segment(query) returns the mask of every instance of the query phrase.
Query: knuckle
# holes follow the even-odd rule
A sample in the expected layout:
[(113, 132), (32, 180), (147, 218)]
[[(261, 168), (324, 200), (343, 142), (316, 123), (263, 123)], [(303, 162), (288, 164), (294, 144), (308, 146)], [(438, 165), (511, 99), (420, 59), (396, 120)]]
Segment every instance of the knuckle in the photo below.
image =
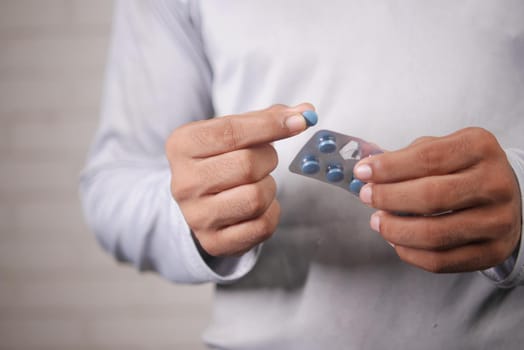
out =
[(178, 202), (186, 200), (194, 196), (195, 193), (198, 186), (194, 179), (187, 178), (180, 174), (172, 177), (171, 186), (171, 192), (174, 199)]
[(184, 216), (185, 220), (190, 228), (194, 230), (198, 230), (203, 228), (205, 227), (201, 227), (201, 220), (194, 215), (190, 213), (184, 213)]
[(422, 202), (427, 204), (429, 210), (425, 210), (429, 212), (430, 212), (434, 210), (437, 205), (433, 202), (435, 198), (435, 192), (439, 193), (434, 189), (439, 187), (440, 186), (436, 183), (432, 186), (424, 186), (421, 188), (420, 195)]
[[(205, 161), (201, 161), (195, 165), (195, 169), (191, 173), (191, 180), (194, 182), (196, 187), (203, 189), (209, 189), (210, 185), (213, 184), (216, 186), (222, 184), (228, 175), (224, 169), (231, 169), (231, 162), (228, 157), (223, 157), (220, 162), (214, 161), (211, 159), (206, 159)], [(199, 185), (196, 185), (197, 181)]]
[(202, 214), (207, 211), (200, 209), (199, 205), (195, 211), (195, 206), (193, 203), (190, 207), (186, 206), (181, 207), (181, 210), (186, 221), (189, 227), (195, 231), (203, 231), (210, 230), (213, 226), (213, 219), (206, 215)]
[(211, 242), (207, 239), (200, 243), (202, 247), (207, 253), (208, 254), (215, 257), (221, 257), (225, 255), (225, 253), (218, 245)]
[(492, 156), (496, 154), (498, 149), (498, 142), (496, 138), (492, 133), (485, 129), (480, 127), (471, 127), (466, 129), (466, 132), (464, 138), (470, 143), (474, 143), (476, 146), (478, 154), (484, 157), (488, 156)]
[(463, 132), (459, 134), (454, 142), (450, 143), (449, 154), (456, 154), (460, 155), (465, 154), (474, 154), (474, 139), (471, 132)]
[(209, 125), (209, 121), (203, 121), (199, 122), (188, 123), (178, 129), (176, 145), (183, 150), (188, 150), (192, 148), (196, 148), (207, 145), (211, 136), (212, 127)]
[(456, 245), (456, 243), (460, 241), (459, 237), (456, 233), (452, 232), (447, 232), (443, 234), (428, 235), (428, 238), (432, 248), (435, 249), (443, 249), (450, 248)]
[(517, 218), (516, 218), (510, 210), (504, 210), (502, 213), (497, 216), (497, 224), (498, 230), (497, 230), (501, 235), (505, 236), (518, 230), (519, 227)]
[(438, 200), (439, 196), (435, 197), (435, 193), (439, 193), (439, 190), (438, 190), (440, 186), (438, 182), (435, 182), (433, 185), (429, 186), (430, 185), (422, 186), (419, 189), (419, 197), (421, 201), (427, 209), (423, 211), (426, 213), (430, 213), (439, 205), (434, 201)]
[(257, 180), (256, 167), (256, 161), (253, 156), (253, 153), (248, 150), (245, 150), (238, 155), (237, 161), (238, 167), (243, 180), (246, 182), (253, 182)]
[(278, 164), (278, 154), (274, 147), (272, 145), (268, 144), (267, 147), (269, 155), (270, 161), (270, 167), (269, 172), (274, 171)]
[(205, 211), (203, 211), (199, 210), (199, 214), (195, 214), (192, 220), (193, 227), (188, 221), (189, 226), (199, 229), (208, 230), (212, 230), (216, 227), (217, 219), (215, 215), (211, 216), (212, 215), (204, 215), (201, 213)]
[(266, 189), (270, 194), (271, 195), (267, 197), (273, 198), (271, 199), (275, 198), (277, 189), (277, 185), (275, 180), (271, 175), (267, 176), (267, 185)]
[(493, 203), (495, 199), (499, 197), (502, 188), (500, 183), (497, 178), (492, 181), (489, 178), (491, 175), (482, 171), (469, 171), (451, 184), (450, 185), (449, 190), (455, 200), (456, 203), (461, 202), (462, 206), (467, 206)]
[(270, 238), (272, 235), (274, 231), (274, 225), (272, 221), (269, 217), (265, 216), (264, 215), (259, 222), (258, 227), (256, 231), (256, 235), (260, 240), (264, 241)]
[(481, 187), (479, 192), (485, 196), (485, 201), (491, 203), (499, 201), (502, 202), (509, 202), (513, 200), (518, 192), (517, 187), (513, 173), (503, 174), (499, 172), (487, 178), (483, 179), (483, 181), (477, 181)]
[(420, 188), (421, 208), (425, 208), (424, 214), (432, 214), (442, 212), (448, 209), (444, 203), (448, 203), (450, 198), (450, 194), (454, 193), (455, 189), (448, 183), (441, 181), (436, 181), (431, 184), (427, 184)]
[(305, 102), (301, 103), (301, 106), (303, 106), (308, 109), (311, 110), (315, 110), (315, 109), (314, 105), (308, 102)]
[(278, 203), (274, 206), (274, 212), (270, 215), (264, 215), (259, 218), (254, 226), (253, 233), (254, 241), (260, 242), (268, 239), (272, 236), (275, 231), (278, 224), (278, 219), (280, 212), (280, 207)]
[(255, 215), (257, 214), (260, 215), (265, 211), (267, 203), (266, 202), (264, 190), (261, 186), (253, 186), (250, 191), (246, 196), (246, 206), (249, 212)]
[(164, 144), (165, 153), (169, 159), (173, 158), (180, 150), (183, 143), (184, 135), (187, 126), (182, 126), (175, 129), (171, 133), (166, 140)]
[(479, 140), (483, 140), (487, 143), (489, 144), (489, 143), (493, 142), (494, 136), (492, 133), (485, 129), (480, 127), (469, 127), (471, 128), (467, 128), (467, 134), (468, 134), (472, 137)]
[(437, 249), (442, 248), (448, 246), (449, 242), (446, 237), (445, 235), (427, 235), (427, 241), (426, 239), (427, 244), (427, 248), (433, 249)]
[(448, 244), (446, 236), (436, 230), (431, 220), (421, 219), (420, 227), (420, 231), (418, 233), (420, 236), (421, 241), (425, 242), (425, 248), (430, 249), (437, 249), (447, 245)]
[(435, 139), (435, 137), (427, 136), (423, 136), (415, 139), (411, 144), (412, 146), (423, 143), (430, 141), (434, 139)]
[(172, 195), (176, 201), (183, 201), (183, 200), (188, 198), (191, 191), (190, 192), (189, 186), (188, 186), (173, 179), (171, 183), (171, 191)]
[(270, 115), (274, 116), (278, 116), (282, 114), (285, 110), (289, 108), (287, 105), (281, 104), (273, 104), (266, 110)]
[(415, 153), (415, 158), (417, 162), (421, 168), (424, 175), (432, 175), (433, 169), (437, 169), (441, 168), (442, 162), (442, 156), (440, 152), (439, 152), (437, 148), (429, 147), (419, 147)]
[(210, 126), (204, 125), (203, 124), (199, 127), (189, 129), (189, 127), (186, 132), (188, 136), (189, 142), (188, 144), (196, 145), (197, 148), (208, 145), (211, 139), (212, 135)]
[(482, 237), (482, 238), (495, 241), (507, 239), (511, 239), (513, 233), (520, 232), (519, 227), (519, 222), (517, 218), (512, 214), (511, 210), (507, 210), (507, 207), (503, 207), (498, 210), (490, 212), (482, 216), (482, 225), (487, 228), (486, 233)]
[(222, 140), (220, 140), (224, 145), (230, 149), (236, 149), (240, 143), (243, 137), (243, 133), (238, 123), (235, 123), (234, 119), (226, 117), (221, 119), (222, 125)]
[(195, 233), (196, 239), (197, 237), (198, 242), (204, 251), (208, 254), (212, 256), (218, 257), (223, 255), (225, 251), (223, 251), (218, 243), (216, 232), (210, 232), (206, 231), (204, 232)]
[(498, 194), (500, 200), (509, 202), (516, 201), (520, 202), (520, 198), (519, 193), (520, 192), (518, 183), (511, 168), (507, 176), (500, 179), (499, 185), (500, 187)]
[(257, 182), (264, 176), (268, 174), (276, 168), (278, 164), (278, 157), (275, 148), (269, 144), (261, 148), (251, 149), (245, 149), (238, 152), (238, 156), (235, 163), (239, 170), (243, 180), (248, 183)]

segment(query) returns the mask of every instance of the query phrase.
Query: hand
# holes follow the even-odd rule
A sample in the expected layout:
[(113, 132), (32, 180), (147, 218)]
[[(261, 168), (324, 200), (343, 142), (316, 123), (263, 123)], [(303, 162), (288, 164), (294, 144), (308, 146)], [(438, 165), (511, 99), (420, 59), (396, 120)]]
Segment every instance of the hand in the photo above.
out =
[[(370, 225), (392, 244), (400, 258), (406, 262), (432, 272), (462, 272), (486, 269), (501, 263), (511, 255), (519, 241), (521, 229), (521, 203), (518, 183), (504, 152), (492, 133), (480, 128), (467, 128), (445, 137), (425, 137), (417, 140), (409, 146), (398, 151), (373, 156), (360, 161), (355, 168), (355, 176), (369, 183), (360, 191), (360, 197), (363, 202), (379, 210), (372, 215)], [(414, 216), (399, 216), (391, 213), (406, 213), (419, 214)]]
[(264, 110), (189, 123), (175, 130), (166, 142), (166, 153), (172, 170), (171, 191), (200, 246), (210, 256), (233, 256), (242, 254), (271, 236), (279, 223), (280, 207), (276, 198), (276, 185), (274, 180), (269, 174), (276, 168), (278, 161), (277, 154), (270, 142), (296, 135), (306, 129), (306, 122), (301, 113), (307, 110), (315, 110), (311, 104), (302, 104), (292, 108), (280, 105), (276, 105)]

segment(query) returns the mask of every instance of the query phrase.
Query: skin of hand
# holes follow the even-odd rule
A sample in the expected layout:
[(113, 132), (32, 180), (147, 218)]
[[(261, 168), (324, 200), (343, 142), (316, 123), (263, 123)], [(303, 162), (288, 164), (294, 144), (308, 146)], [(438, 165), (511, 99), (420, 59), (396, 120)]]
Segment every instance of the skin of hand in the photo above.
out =
[[(369, 225), (389, 242), (403, 261), (428, 271), (437, 273), (462, 272), (481, 270), (500, 264), (513, 253), (520, 239), (522, 220), (521, 197), (518, 183), (505, 154), (494, 135), (481, 128), (466, 128), (444, 137), (425, 137), (418, 139), (406, 148), (392, 152), (388, 152), (361, 160), (354, 168), (355, 176), (368, 183), (360, 191), (360, 200), (378, 210), (371, 217)], [(409, 213), (415, 215), (403, 216), (392, 213)]]
[(238, 256), (271, 237), (277, 226), (280, 214), (280, 206), (276, 198), (276, 183), (270, 174), (276, 167), (279, 160), (271, 142), (299, 134), (307, 128), (306, 122), (301, 113), (315, 108), (310, 104), (304, 103), (294, 107), (275, 105), (263, 110), (188, 123), (174, 130), (168, 139), (165, 147), (171, 170), (171, 191), (198, 243), (205, 253), (215, 257)]

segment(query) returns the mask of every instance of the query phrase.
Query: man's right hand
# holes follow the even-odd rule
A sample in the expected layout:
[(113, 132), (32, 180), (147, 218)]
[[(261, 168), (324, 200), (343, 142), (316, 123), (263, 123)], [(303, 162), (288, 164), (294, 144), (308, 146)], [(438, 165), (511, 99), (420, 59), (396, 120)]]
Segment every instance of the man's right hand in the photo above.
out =
[(300, 113), (315, 109), (312, 105), (305, 103), (294, 107), (276, 105), (264, 110), (189, 123), (173, 131), (166, 143), (166, 152), (171, 168), (171, 192), (202, 249), (211, 256), (239, 256), (269, 238), (275, 230), (279, 221), (280, 207), (276, 197), (276, 184), (270, 173), (276, 168), (278, 161), (277, 153), (270, 142), (296, 135), (307, 129), (306, 121)]

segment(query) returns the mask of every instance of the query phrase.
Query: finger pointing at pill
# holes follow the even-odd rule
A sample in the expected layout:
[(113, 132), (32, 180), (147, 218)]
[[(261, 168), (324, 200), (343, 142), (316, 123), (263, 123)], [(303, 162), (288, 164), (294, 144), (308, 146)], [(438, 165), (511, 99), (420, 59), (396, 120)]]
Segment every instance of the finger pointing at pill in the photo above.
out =
[[(190, 123), (180, 128), (170, 140), (179, 151), (190, 156), (203, 158), (240, 149), (259, 144), (268, 143), (296, 135), (303, 131), (309, 126), (313, 125), (318, 121), (312, 105), (305, 103), (291, 108), (281, 105), (276, 105), (264, 110), (237, 115), (233, 115)], [(181, 139), (185, 142), (177, 142)]]
[(166, 143), (166, 153), (171, 169), (171, 192), (201, 248), (208, 254), (215, 256), (228, 256), (241, 254), (270, 237), (277, 225), (281, 208), (276, 199), (276, 185), (270, 174), (277, 166), (278, 156), (271, 142), (297, 135), (316, 123), (318, 118), (312, 104), (305, 103), (294, 107), (276, 105), (263, 110), (200, 121), (187, 124), (173, 131)]

